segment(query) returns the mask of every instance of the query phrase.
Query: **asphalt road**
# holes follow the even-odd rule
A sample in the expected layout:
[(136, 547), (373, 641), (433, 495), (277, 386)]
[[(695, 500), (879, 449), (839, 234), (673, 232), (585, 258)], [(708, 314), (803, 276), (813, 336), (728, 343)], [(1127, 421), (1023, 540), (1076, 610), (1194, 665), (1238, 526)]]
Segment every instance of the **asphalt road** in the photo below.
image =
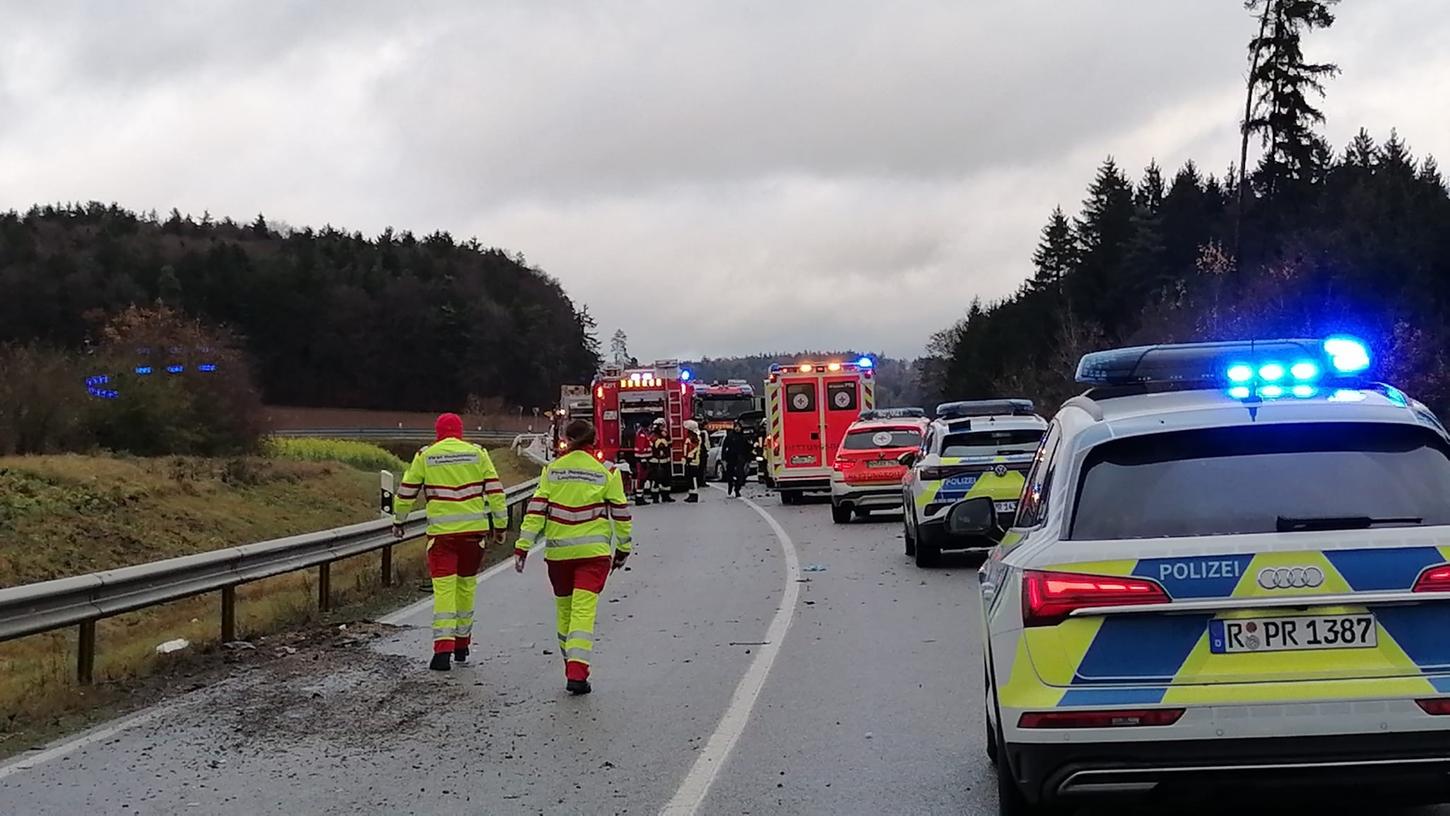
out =
[(575, 699), (565, 693), (543, 565), (533, 563), (522, 577), (505, 568), (480, 585), (474, 664), (444, 675), (427, 672), (430, 610), (406, 609), (393, 626), (366, 627), (367, 646), (302, 651), (113, 726), (0, 767), (0, 814), (657, 814), (995, 814), (995, 785), (982, 752), (981, 678), (973, 564), (951, 560), (936, 570), (917, 570), (901, 552), (899, 516), (838, 527), (822, 505), (786, 507), (760, 496), (760, 509), (709, 490), (701, 504), (637, 508), (638, 555), (605, 588), (595, 650), (595, 694)]

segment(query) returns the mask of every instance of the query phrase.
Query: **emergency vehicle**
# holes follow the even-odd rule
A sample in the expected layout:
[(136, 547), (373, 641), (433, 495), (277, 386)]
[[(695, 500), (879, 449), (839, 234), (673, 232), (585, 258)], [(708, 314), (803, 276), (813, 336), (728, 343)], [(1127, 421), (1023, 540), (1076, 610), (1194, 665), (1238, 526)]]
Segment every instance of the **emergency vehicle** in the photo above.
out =
[(997, 542), (991, 537), (964, 537), (949, 535), (944, 527), (948, 507), (962, 499), (986, 495), (996, 501), (1000, 518), (1009, 522), (1018, 502), (1026, 474), (1047, 424), (1028, 399), (955, 401), (940, 405), (918, 452), (902, 457), (909, 468), (902, 483), (905, 511), (903, 516), (905, 551), (921, 567), (933, 565), (942, 550), (987, 549)]
[(736, 421), (747, 421), (755, 415), (759, 404), (754, 388), (745, 380), (734, 379), (724, 382), (716, 382), (708, 384), (698, 382), (694, 383), (695, 395), (695, 416), (706, 432), (712, 432), (732, 429)]
[(589, 385), (563, 385), (561, 389), (561, 395), (557, 410), (553, 414), (554, 443), (556, 451), (563, 452), (567, 446), (564, 436), (564, 430), (570, 421), (582, 419), (594, 421), (594, 408)]
[(684, 455), (685, 421), (693, 418), (694, 397), (691, 373), (675, 360), (658, 360), (651, 367), (627, 368), (610, 365), (604, 366), (591, 384), (593, 410), (597, 441), (596, 457), (607, 462), (630, 462), (633, 473), (646, 450), (636, 449), (641, 429), (647, 434), (656, 420), (663, 419), (671, 442), (673, 479), (678, 484), (683, 484), (686, 476)]
[[(1372, 800), (1352, 813), (1383, 813), (1401, 796), (1445, 798), (1450, 758), (1450, 487), (1450, 434), (1429, 409), (1394, 387), (1370, 380), (1371, 354), (1359, 340), (1335, 337), (1141, 347), (1088, 354), (1076, 376), (1091, 389), (1061, 406), (1033, 460), (1014, 523), (979, 572), (984, 634), (986, 752), (997, 768), (1001, 814), (1020, 816), (1086, 797), (1114, 795), (1205, 796), (1216, 786), (1251, 794), (1259, 807), (1293, 789), (1295, 797), (1352, 794)], [(993, 499), (963, 500), (949, 511), (950, 530), (980, 535), (998, 526)]]
[(774, 364), (770, 367), (766, 384), (766, 456), (768, 485), (779, 492), (783, 503), (792, 505), (807, 491), (829, 491), (836, 453), (850, 425), (858, 419), (862, 411), (874, 407), (874, 363), (870, 357), (862, 357), (854, 361), (804, 362), (789, 366)]
[(874, 510), (900, 509), (903, 500), (901, 486), (907, 467), (899, 461), (902, 454), (919, 449), (928, 423), (922, 408), (895, 408), (863, 411), (859, 420), (850, 426), (836, 454), (831, 482), (832, 519), (836, 523), (848, 523), (852, 517), (865, 518)]

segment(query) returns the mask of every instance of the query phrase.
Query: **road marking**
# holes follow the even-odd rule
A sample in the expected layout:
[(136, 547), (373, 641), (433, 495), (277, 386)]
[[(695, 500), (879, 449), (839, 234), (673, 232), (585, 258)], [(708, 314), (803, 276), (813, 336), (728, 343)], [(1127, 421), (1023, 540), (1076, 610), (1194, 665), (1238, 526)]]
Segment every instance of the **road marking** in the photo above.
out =
[[(0, 780), (70, 754), (94, 744), (107, 740), (123, 732), (146, 724), (194, 702), (189, 694), (177, 700), (120, 719), (73, 737), (59, 741), (36, 753), (22, 755), (0, 764)], [(395, 626), (412, 616), (431, 608), (431, 597), (380, 618), (379, 622)], [(509, 557), (479, 575), (480, 582), (513, 568), (513, 557)], [(213, 686), (193, 693), (198, 695), (217, 687)]]
[(662, 816), (689, 816), (697, 812), (741, 734), (763, 689), (764, 682), (780, 650), (793, 618), (798, 599), (800, 570), (798, 557), (793, 542), (778, 522), (766, 511), (749, 498), (739, 498), (763, 518), (773, 531), (783, 550), (786, 562), (786, 578), (785, 589), (776, 613), (769, 625), (763, 639), (768, 644), (758, 649), (752, 662), (739, 682), (728, 706), (712, 734), (672, 798), (660, 812)]

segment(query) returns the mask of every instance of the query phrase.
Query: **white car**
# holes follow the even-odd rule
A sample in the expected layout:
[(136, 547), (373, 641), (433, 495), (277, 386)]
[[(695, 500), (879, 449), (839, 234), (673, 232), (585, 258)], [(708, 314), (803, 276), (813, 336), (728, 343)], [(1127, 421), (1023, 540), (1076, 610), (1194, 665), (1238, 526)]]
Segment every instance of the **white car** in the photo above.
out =
[(709, 446), (706, 456), (706, 478), (715, 481), (723, 481), (725, 477), (721, 455), (723, 442), (727, 432), (722, 430), (709, 433)]
[[(1338, 337), (1327, 340), (1288, 340), (1145, 347), (1084, 356), (1077, 376), (1093, 388), (1067, 402), (1055, 416), (1034, 460), (1015, 522), (980, 571), (989, 756), (996, 762), (1002, 815), (1020, 816), (1086, 797), (1110, 795), (1182, 796), (1184, 791), (1226, 787), (1268, 803), (1288, 784), (1320, 793), (1347, 790), (1373, 800), (1355, 813), (1383, 813), (1387, 798), (1426, 790), (1443, 799), (1450, 759), (1450, 438), (1431, 411), (1396, 389), (1361, 378), (1371, 363), (1363, 343)], [(978, 534), (997, 527), (993, 500), (973, 497), (951, 508), (948, 526), (960, 534)]]
[(906, 458), (909, 468), (903, 481), (905, 551), (920, 566), (931, 566), (943, 550), (984, 550), (996, 544), (991, 536), (952, 536), (944, 529), (948, 507), (965, 498), (987, 496), (996, 501), (1003, 520), (1009, 520), (1021, 493), (1027, 471), (1047, 423), (1026, 399), (955, 402), (940, 405), (917, 453)]

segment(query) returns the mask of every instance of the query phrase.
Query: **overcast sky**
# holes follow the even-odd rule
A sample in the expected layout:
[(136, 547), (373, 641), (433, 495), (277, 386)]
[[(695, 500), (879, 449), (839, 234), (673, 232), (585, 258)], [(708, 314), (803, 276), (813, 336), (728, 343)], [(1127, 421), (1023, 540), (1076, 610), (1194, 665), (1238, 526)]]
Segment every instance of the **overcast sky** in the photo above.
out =
[[(250, 219), (260, 212), (295, 226), (331, 224), (374, 234), (390, 225), (423, 233), (439, 228), (523, 254), (594, 311), (604, 337), (623, 327), (640, 358), (846, 346), (915, 356), (931, 333), (954, 320), (973, 296), (1000, 298), (1027, 276), (1038, 232), (1054, 204), (1075, 211), (1100, 159), (1111, 154), (1135, 174), (1153, 157), (1171, 171), (1189, 157), (1221, 174), (1233, 158), (1251, 20), (1238, 0), (961, 0), (946, 3), (825, 0), (450, 3), (90, 2), (0, 0), (0, 208), (24, 209), (34, 202), (84, 200)], [(1324, 107), (1336, 148), (1364, 124), (1382, 138), (1395, 125), (1418, 153), (1450, 158), (1450, 4), (1440, 0), (1345, 0), (1335, 29), (1311, 37), (1311, 56), (1341, 64)]]

